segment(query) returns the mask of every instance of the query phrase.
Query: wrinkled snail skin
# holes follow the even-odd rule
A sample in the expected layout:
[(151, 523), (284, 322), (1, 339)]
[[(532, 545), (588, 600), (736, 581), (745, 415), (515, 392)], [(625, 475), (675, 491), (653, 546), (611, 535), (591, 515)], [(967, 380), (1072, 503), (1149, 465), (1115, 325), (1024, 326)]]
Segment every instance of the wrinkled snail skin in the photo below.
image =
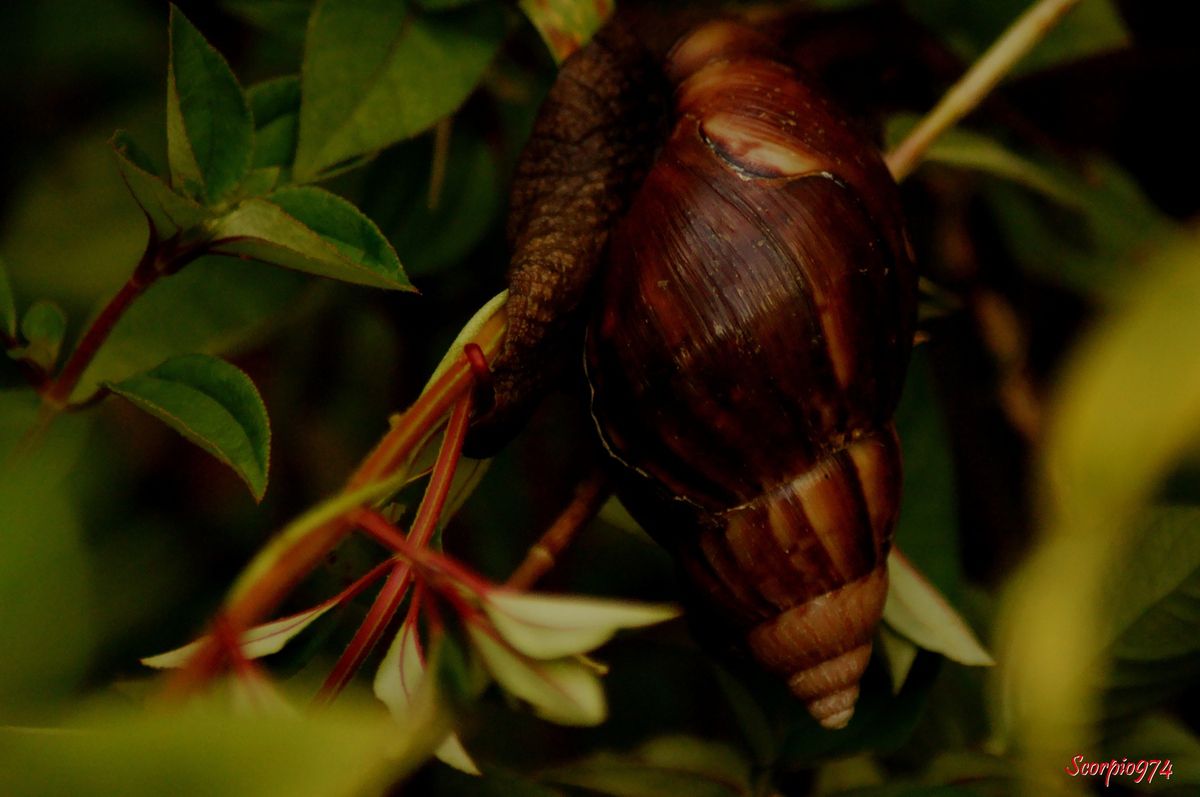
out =
[(494, 454), (524, 423), (540, 396), (578, 351), (585, 305), (613, 229), (650, 165), (664, 129), (669, 89), (659, 61), (620, 18), (603, 28), (588, 46), (575, 53), (563, 66), (542, 107), (516, 168), (510, 199), (507, 236), (512, 254), (508, 275), (507, 332), (504, 347), (492, 367), (495, 393), (491, 411), (474, 422), (466, 450), (478, 456)]
[(578, 347), (571, 325), (587, 323), (585, 360), (595, 422), (604, 446), (625, 472), (620, 494), (632, 513), (676, 557), (694, 590), (762, 665), (781, 676), (823, 726), (838, 728), (849, 722), (886, 593), (886, 557), (900, 502), (900, 448), (891, 422), (905, 373), (915, 320), (916, 279), (895, 186), (878, 153), (752, 29), (727, 21), (705, 24), (683, 37), (665, 57), (652, 55), (619, 19), (566, 63), (545, 105), (518, 170), (511, 217), (510, 331), (497, 363), (496, 410), (478, 421), (471, 437), (487, 441), (526, 412), (558, 340)]

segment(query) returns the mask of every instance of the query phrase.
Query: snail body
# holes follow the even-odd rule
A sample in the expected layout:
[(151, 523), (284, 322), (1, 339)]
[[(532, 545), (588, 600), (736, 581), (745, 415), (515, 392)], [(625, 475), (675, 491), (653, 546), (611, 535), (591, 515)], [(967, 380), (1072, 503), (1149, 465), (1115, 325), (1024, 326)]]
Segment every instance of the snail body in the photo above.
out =
[(766, 669), (781, 675), (819, 723), (835, 729), (849, 722), (887, 593), (886, 558), (900, 503), (900, 452), (892, 421), (904, 377), (915, 319), (916, 279), (894, 183), (877, 152), (753, 30), (728, 21), (704, 25), (683, 37), (666, 56), (661, 72), (674, 99), (666, 120), (653, 123), (666, 137), (629, 192), (615, 200), (598, 251), (594, 238), (587, 250), (596, 260), (596, 300), (573, 311), (586, 318), (586, 370), (592, 393), (592, 414), (605, 448), (625, 469), (621, 496), (640, 523), (676, 556), (692, 587)]

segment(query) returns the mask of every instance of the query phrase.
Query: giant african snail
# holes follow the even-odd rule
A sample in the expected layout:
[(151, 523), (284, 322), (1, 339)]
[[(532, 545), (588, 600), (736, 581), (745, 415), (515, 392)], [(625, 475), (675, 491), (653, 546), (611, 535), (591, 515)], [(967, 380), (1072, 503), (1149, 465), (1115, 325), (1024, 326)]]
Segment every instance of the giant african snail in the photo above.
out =
[(637, 519), (677, 557), (690, 583), (766, 668), (781, 675), (822, 725), (837, 729), (850, 720), (887, 590), (885, 562), (901, 496), (900, 456), (892, 419), (904, 377), (915, 319), (916, 278), (894, 183), (876, 150), (754, 30), (729, 21), (707, 23), (685, 35), (664, 57), (656, 57), (622, 21), (616, 21), (565, 64), (538, 118), (515, 181), (509, 230), (512, 246), (508, 339), (496, 364), (496, 404), (477, 424), (476, 446), (520, 422), (556, 356), (579, 343), (578, 325), (587, 325), (586, 365), (596, 425), (609, 454), (625, 468), (621, 495)]

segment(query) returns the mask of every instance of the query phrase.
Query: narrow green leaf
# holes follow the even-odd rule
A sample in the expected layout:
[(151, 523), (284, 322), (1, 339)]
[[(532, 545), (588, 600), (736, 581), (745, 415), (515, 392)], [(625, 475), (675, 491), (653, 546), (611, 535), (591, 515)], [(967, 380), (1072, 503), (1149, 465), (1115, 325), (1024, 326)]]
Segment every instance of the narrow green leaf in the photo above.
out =
[(552, 661), (535, 661), (510, 649), (503, 643), (491, 637), (487, 632), (472, 626), (469, 630), (471, 641), (487, 669), (500, 685), (515, 696), (529, 703), (538, 715), (552, 722), (564, 725), (583, 726), (597, 725), (605, 720), (607, 709), (602, 687), (594, 670), (576, 659), (560, 659)]
[[(393, 717), (403, 723), (412, 711), (412, 706), (422, 688), (429, 688), (432, 682), (428, 681), (424, 653), (416, 631), (410, 624), (404, 623), (396, 635), (377, 671), (374, 681), (374, 693), (389, 709)], [(444, 763), (468, 774), (480, 775), (479, 769), (465, 749), (457, 735), (450, 733), (435, 751), (436, 757)]]
[(501, 8), (491, 1), (441, 15), (406, 10), (402, 3), (391, 0), (319, 0), (310, 21), (303, 68), (299, 139), (294, 170), (297, 180), (308, 181), (341, 162), (370, 153), (423, 131), (455, 110), (476, 86), (497, 50), (505, 32)]
[(653, 625), (680, 616), (678, 607), (574, 596), (565, 596), (496, 591), (486, 596), (482, 606), (501, 636), (519, 652), (536, 659), (552, 659), (589, 652), (607, 641), (620, 629)]
[(669, 736), (654, 739), (627, 754), (602, 753), (541, 773), (541, 781), (585, 789), (589, 792), (616, 797), (674, 797), (679, 794), (694, 797), (735, 797), (755, 794), (751, 764), (736, 750), (720, 743), (693, 737)]
[(247, 99), (253, 116), (255, 132), (255, 142), (252, 168), (257, 169), (274, 166), (290, 168), (295, 156), (299, 122), (300, 97), (300, 77), (290, 75), (255, 84), (247, 90)]
[(1153, 206), (1130, 176), (1113, 163), (1095, 158), (1086, 164), (1081, 176), (1061, 167), (1052, 171), (1058, 183), (1071, 187), (1079, 203), (1075, 208), (1063, 208), (1007, 184), (987, 185), (985, 193), (1007, 246), (1022, 267), (1038, 275), (1102, 300), (1121, 301), (1126, 295), (1131, 276), (1138, 274), (1147, 252), (1154, 251), (1166, 241), (1181, 236), (1178, 226)]
[(0, 329), (9, 339), (15, 339), (17, 330), (17, 313), (11, 285), (3, 258), (0, 258)]
[[(1016, 66), (1015, 75), (1027, 74), (1125, 47), (1129, 45), (1129, 37), (1113, 0), (1090, 0), (1079, 4)], [(977, 58), (1030, 4), (1029, 0), (992, 0), (986, 3), (962, 3), (955, 0), (904, 0), (904, 4), (910, 13), (938, 34), (960, 57), (969, 62)]]
[(28, 361), (44, 371), (51, 372), (57, 362), (65, 335), (67, 322), (63, 310), (55, 303), (40, 299), (29, 307), (22, 318), (20, 329), (26, 345), (9, 349), (9, 356), (15, 359)]
[(888, 559), (889, 590), (884, 610), (884, 620), (897, 632), (926, 649), (941, 653), (954, 661), (970, 666), (992, 666), (995, 662), (979, 642), (967, 624), (930, 582), (926, 580), (898, 550), (894, 549)]
[(520, 0), (519, 6), (538, 30), (557, 63), (561, 63), (590, 39), (613, 12), (615, 3), (610, 0)]
[(266, 409), (254, 384), (243, 372), (225, 361), (204, 355), (186, 355), (168, 360), (152, 370), (108, 385), (110, 389), (166, 423), (231, 467), (247, 485), (256, 499), (260, 501), (266, 489), (269, 461), (270, 431)]
[[(308, 610), (248, 629), (242, 633), (238, 643), (243, 656), (252, 660), (276, 653), (340, 602), (337, 597)], [(204, 646), (210, 637), (205, 636), (170, 651), (140, 659), (141, 663), (148, 667), (159, 669), (183, 667), (193, 654)]]
[(209, 212), (190, 198), (177, 192), (154, 172), (153, 167), (126, 132), (118, 131), (113, 137), (111, 142), (122, 177), (132, 195), (154, 226), (155, 234), (160, 241), (179, 231), (192, 227), (209, 217)]
[(170, 16), (167, 113), (168, 151), (173, 187), (206, 204), (219, 202), (237, 186), (250, 168), (254, 143), (253, 122), (247, 101), (236, 78), (224, 59), (176, 7), (172, 5)]
[[(1079, 195), (1078, 184), (1067, 181), (1053, 171), (1012, 150), (999, 141), (977, 131), (956, 127), (945, 132), (927, 149), (922, 164), (933, 163), (975, 170), (1008, 180), (1035, 191), (1068, 208), (1082, 210), (1083, 201)], [(901, 142), (920, 120), (916, 115), (900, 114), (888, 120), (885, 138), (890, 148)]]
[(303, 186), (282, 189), (266, 197), (246, 200), (218, 223), (214, 231), (214, 252), (241, 256), (347, 282), (390, 289), (412, 289), (397, 256), (389, 243), (372, 221), (345, 200), (319, 187)]

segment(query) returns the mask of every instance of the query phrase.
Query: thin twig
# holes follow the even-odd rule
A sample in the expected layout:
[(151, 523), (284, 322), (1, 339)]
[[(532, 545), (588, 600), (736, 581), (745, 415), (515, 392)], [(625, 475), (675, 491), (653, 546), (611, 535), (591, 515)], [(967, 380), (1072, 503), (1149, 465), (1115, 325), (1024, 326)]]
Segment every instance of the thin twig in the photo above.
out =
[(982, 100), (1011, 70), (1080, 0), (1038, 0), (990, 47), (895, 149), (888, 153), (885, 159), (895, 179), (901, 181), (912, 172), (935, 140), (975, 108)]
[(556, 564), (558, 559), (577, 534), (597, 513), (610, 494), (608, 477), (603, 470), (597, 470), (577, 486), (572, 500), (535, 545), (530, 548), (525, 558), (506, 582), (506, 586), (516, 589), (529, 589)]

